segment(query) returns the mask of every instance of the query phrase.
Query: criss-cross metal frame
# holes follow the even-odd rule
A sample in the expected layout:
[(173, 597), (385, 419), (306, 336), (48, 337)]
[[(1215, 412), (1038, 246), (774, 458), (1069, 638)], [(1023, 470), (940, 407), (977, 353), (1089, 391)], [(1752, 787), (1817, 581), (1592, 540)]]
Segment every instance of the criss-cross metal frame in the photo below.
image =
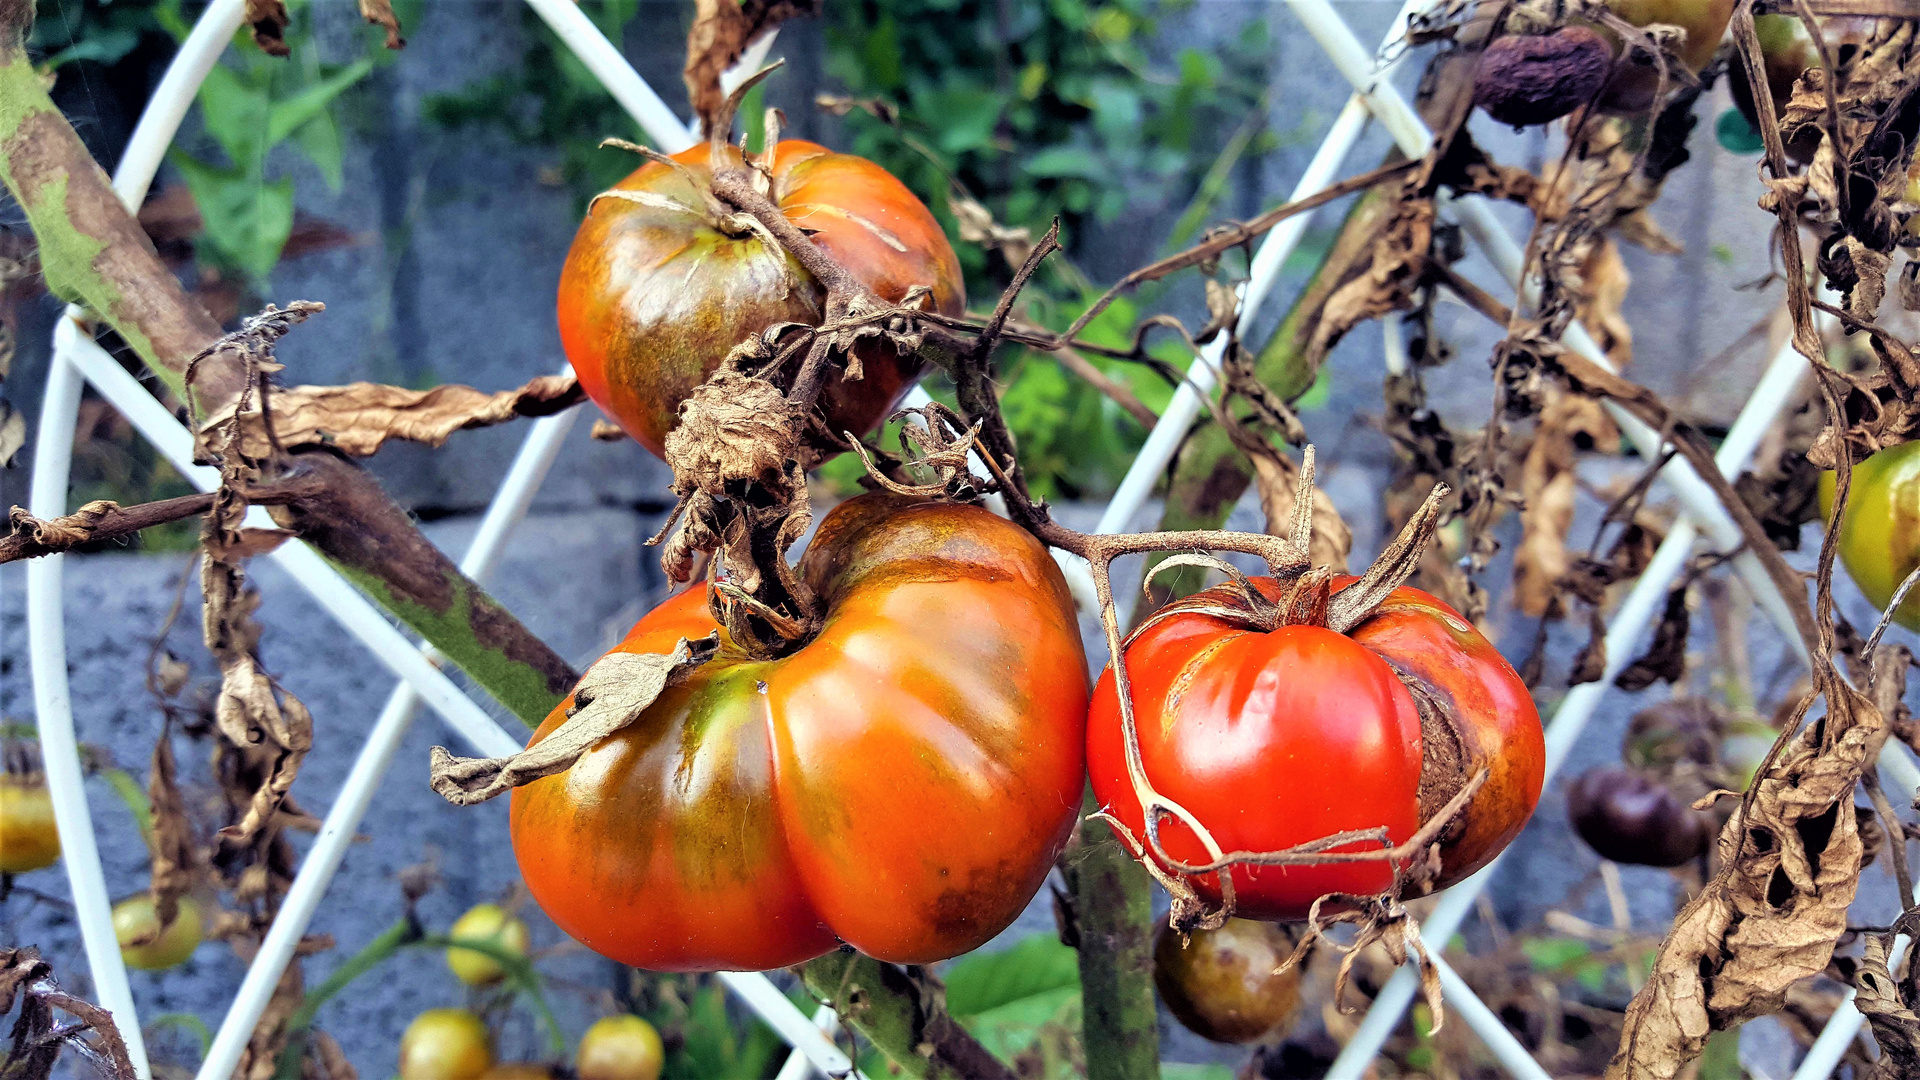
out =
[[(196, 1080), (228, 1080), (421, 703), (481, 752), (495, 757), (517, 751), (523, 741), (503, 729), (439, 669), (437, 653), (408, 639), (363, 595), (304, 543), (291, 542), (269, 555), (400, 681), (369, 734), (211, 1044)], [(97, 997), (115, 1017), (142, 1080), (151, 1076), (128, 979), (111, 922), (110, 903), (85, 795), (71, 704), (64, 633), (63, 554), (32, 560), (27, 569), (27, 619), (38, 728), (73, 900)], [(82, 386), (89, 383), (198, 489), (213, 490), (220, 480), (216, 470), (194, 464), (192, 433), (94, 342), (78, 307), (70, 307), (56, 327), (31, 480), (30, 511), (43, 519), (67, 514), (71, 458)], [(1699, 545), (1718, 552), (1740, 551), (1740, 531), (1690, 464), (1675, 456), (1660, 473), (1684, 511), (1608, 623), (1604, 678), (1571, 689), (1546, 725), (1546, 772), (1551, 779)], [(1292, 193), (1296, 201), (1330, 186), (1370, 122), (1378, 122), (1409, 157), (1426, 153), (1432, 135), (1391, 82), (1400, 57), (1382, 61), (1426, 0), (1406, 0), (1378, 53), (1366, 50), (1327, 0), (1287, 0), (1290, 8), (1354, 89)], [(213, 0), (183, 44), (137, 124), (113, 181), (130, 208), (138, 208), (201, 83), (242, 24), (246, 0)], [(694, 145), (695, 137), (572, 0), (526, 0), (658, 145), (671, 152)], [(534, 421), (460, 564), (477, 581), (490, 574), (579, 415), (576, 410)], [(1131, 526), (1217, 381), (1223, 341), (1204, 349), (1133, 462), (1096, 528), (1110, 534)], [(807, 1017), (761, 973), (722, 973), (726, 986), (794, 1048), (779, 1077), (798, 1080), (812, 1070), (839, 1078), (853, 1073), (853, 1064), (828, 1036), (836, 1021), (830, 1008)], [(1717, 452), (1715, 463), (1729, 479), (1744, 471), (1764, 433), (1793, 398), (1806, 361), (1785, 345), (1776, 354)], [(1436, 951), (1432, 957), (1449, 1005), (1512, 1076), (1539, 1080), (1549, 1074)], [(1410, 965), (1390, 978), (1328, 1074), (1337, 1080), (1358, 1080), (1412, 1003), (1418, 979)], [(1535, 291), (1522, 277), (1523, 252), (1483, 200), (1469, 197), (1446, 204), (1476, 246), (1526, 303)], [(1258, 246), (1243, 293), (1240, 326), (1248, 331), (1312, 218), (1304, 213), (1282, 222)], [(1499, 860), (1442, 895), (1420, 928), (1428, 941), (1449, 942), (1497, 870)], [(1816, 1080), (1830, 1074), (1863, 1023), (1848, 996), (1793, 1077)], [(1801, 647), (1787, 601), (1750, 551), (1732, 558), (1732, 567), (1794, 649)], [(1665, 447), (1658, 432), (1608, 402), (1615, 421), (1645, 461), (1661, 460)], [(1880, 761), (1897, 787), (1920, 788), (1920, 768), (1891, 742)], [(1574, 323), (1564, 343), (1597, 364), (1612, 367), (1584, 327)], [(1406, 369), (1398, 325), (1388, 320), (1385, 339), (1388, 369)], [(748, 51), (733, 76), (758, 66), (772, 40), (769, 34)], [(1069, 579), (1087, 585), (1085, 564), (1065, 556)]]

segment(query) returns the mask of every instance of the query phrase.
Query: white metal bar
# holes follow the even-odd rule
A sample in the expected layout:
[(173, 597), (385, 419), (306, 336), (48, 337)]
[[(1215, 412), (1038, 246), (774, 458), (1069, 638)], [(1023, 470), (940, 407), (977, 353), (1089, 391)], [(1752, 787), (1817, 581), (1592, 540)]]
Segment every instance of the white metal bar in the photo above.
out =
[(837, 1079), (853, 1073), (853, 1063), (839, 1047), (762, 974), (757, 972), (719, 972), (716, 977), (755, 1011), (784, 1039), (824, 1074)]
[(141, 205), (163, 158), (208, 72), (222, 55), (245, 18), (245, 0), (213, 0), (177, 52), (143, 112), (115, 170), (114, 188), (130, 209)]
[[(788, 1057), (774, 1080), (803, 1080), (817, 1072), (803, 1052), (793, 1050)], [(822, 1005), (814, 1012), (812, 1023), (831, 1039), (839, 1024), (836, 1011), (830, 1005)], [(865, 1080), (864, 1074), (857, 1071), (853, 1074), (859, 1080)]]
[(619, 104), (637, 121), (650, 139), (666, 152), (673, 153), (689, 148), (697, 141), (687, 125), (682, 122), (573, 0), (525, 0), (533, 9), (602, 83)]
[(1508, 1074), (1521, 1080), (1554, 1080), (1506, 1026), (1437, 951), (1430, 955), (1432, 965), (1440, 981), (1447, 1008), (1452, 1014), (1465, 1022), (1495, 1056), (1501, 1066)]
[[(126, 972), (111, 919), (110, 901), (86, 797), (72, 712), (64, 631), (63, 576), (65, 556), (56, 554), (30, 561), (26, 569), (27, 621), (37, 723), (47, 784), (62, 845), (64, 863), (94, 987), (100, 1005), (113, 1015), (140, 1079), (150, 1076), (144, 1044)], [(48, 519), (66, 514), (67, 479), (82, 383), (79, 374), (56, 355), (50, 367), (37, 438), (29, 504), (34, 515)]]
[[(342, 860), (413, 719), (420, 699), (409, 684), (396, 685), (325, 819), (212, 1042), (197, 1075), (198, 1080), (226, 1080), (236, 1068), (252, 1034)], [(475, 581), (485, 581), (497, 564), (511, 530), (523, 519), (539, 486), (580, 414), (577, 408), (535, 422), (481, 522), (460, 568)], [(422, 650), (435, 659), (439, 655), (429, 646)]]

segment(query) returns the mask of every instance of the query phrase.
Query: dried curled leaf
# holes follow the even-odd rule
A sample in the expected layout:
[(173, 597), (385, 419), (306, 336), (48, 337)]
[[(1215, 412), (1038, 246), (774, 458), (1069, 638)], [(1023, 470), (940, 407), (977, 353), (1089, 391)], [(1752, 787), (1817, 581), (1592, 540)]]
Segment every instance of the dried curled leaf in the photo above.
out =
[(723, 369), (716, 372), (681, 405), (679, 423), (665, 440), (665, 458), (675, 474), (675, 490), (684, 495), (698, 490), (717, 498), (727, 496), (729, 487), (742, 482), (758, 483), (777, 491), (789, 463), (798, 460), (802, 427), (795, 409), (781, 389), (766, 381)]
[(433, 747), (431, 754), (431, 787), (455, 805), (473, 805), (495, 797), (525, 783), (566, 770), (594, 745), (633, 722), (665, 689), (710, 658), (719, 643), (717, 633), (695, 643), (682, 639), (671, 654), (609, 652), (584, 674), (574, 691), (567, 721), (542, 740), (510, 758), (457, 758), (443, 747)]
[(1516, 604), (1523, 613), (1536, 618), (1558, 609), (1564, 582), (1573, 565), (1565, 543), (1571, 526), (1577, 489), (1575, 468), (1579, 452), (1614, 445), (1618, 440), (1617, 430), (1597, 401), (1574, 393), (1555, 396), (1543, 413), (1521, 469), (1522, 539), (1515, 553), (1514, 578)]
[(172, 924), (177, 912), (178, 900), (193, 888), (201, 858), (193, 839), (192, 828), (177, 786), (170, 726), (164, 728), (154, 747), (148, 789), (152, 829), (150, 840), (151, 866), (151, 889), (158, 917), (156, 935)]
[(291, 53), (283, 35), (290, 21), (288, 11), (283, 0), (246, 0), (244, 20), (251, 32), (255, 43), (261, 50), (269, 55), (283, 57)]
[[(1673, 1080), (1699, 1054), (1711, 1033), (1748, 1018), (1780, 1010), (1791, 984), (1824, 970), (1843, 931), (1859, 879), (1863, 850), (1852, 807), (1855, 787), (1884, 744), (1889, 730), (1878, 709), (1828, 670), (1823, 681), (1830, 715), (1798, 732), (1774, 763), (1756, 779), (1745, 802), (1723, 828), (1719, 842), (1723, 871), (1677, 915), (1645, 987), (1629, 1006), (1621, 1045), (1609, 1067), (1607, 1077)], [(1811, 697), (1803, 699), (1795, 723), (1811, 703)]]
[(402, 36), (400, 23), (392, 8), (390, 0), (358, 0), (359, 12), (366, 22), (382, 27), (387, 35), (383, 46), (389, 50), (400, 50), (407, 44)]
[(716, 124), (732, 119), (725, 107), (727, 93), (721, 84), (722, 77), (754, 39), (791, 18), (818, 14), (821, 0), (697, 0), (694, 20), (689, 30), (684, 79), (696, 115), (701, 119), (703, 131), (711, 132)]
[[(539, 376), (518, 389), (491, 394), (453, 383), (424, 390), (362, 382), (338, 386), (301, 386), (274, 390), (267, 401), (273, 424), (270, 435), (261, 409), (251, 407), (238, 415), (241, 453), (257, 460), (267, 458), (275, 444), (284, 449), (312, 445), (326, 446), (353, 456), (371, 456), (390, 438), (438, 447), (459, 430), (495, 425), (518, 418), (554, 415), (584, 400), (584, 393), (571, 375)], [(204, 426), (211, 428), (237, 419), (234, 405), (209, 416)]]
[[(1299, 471), (1287, 457), (1275, 455), (1252, 455), (1260, 499), (1266, 521), (1266, 531), (1269, 535), (1288, 536), (1295, 516)], [(1312, 495), (1312, 526), (1308, 552), (1312, 566), (1346, 574), (1352, 547), (1352, 532), (1323, 488), (1315, 486)]]
[[(40, 1080), (51, 1075), (63, 1047), (70, 1045), (110, 1080), (134, 1080), (136, 1075), (124, 1042), (108, 1011), (60, 990), (51, 967), (32, 946), (18, 949), (0, 949), (0, 1017), (10, 1013), (17, 1001), (20, 1009), (9, 1032), (10, 1049), (4, 1061), (7, 1077)], [(78, 1024), (57, 1024), (53, 1015), (55, 1008), (76, 1018)], [(92, 1035), (91, 1045), (83, 1036)]]
[(1867, 935), (1863, 943), (1863, 952), (1855, 968), (1854, 983), (1857, 990), (1855, 1004), (1871, 1026), (1880, 1056), (1871, 1080), (1900, 1080), (1920, 1075), (1920, 1018), (1901, 993), (1902, 983), (1891, 974), (1888, 965), (1888, 945), (1880, 935)]

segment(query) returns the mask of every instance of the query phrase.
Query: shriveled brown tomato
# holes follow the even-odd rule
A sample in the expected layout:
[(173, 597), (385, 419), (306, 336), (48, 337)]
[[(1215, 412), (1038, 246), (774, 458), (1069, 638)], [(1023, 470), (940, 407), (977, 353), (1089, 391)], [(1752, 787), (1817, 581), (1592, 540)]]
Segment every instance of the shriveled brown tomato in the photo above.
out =
[(26, 776), (0, 771), (0, 873), (21, 873), (45, 867), (60, 859), (61, 846), (50, 795), (43, 781), (38, 775)]
[[(568, 255), (559, 283), (558, 316), (562, 345), (588, 395), (635, 439), (658, 456), (677, 419), (678, 405), (714, 371), (735, 345), (779, 322), (820, 323), (825, 297), (823, 287), (764, 233), (712, 208), (704, 187), (712, 177), (709, 147), (702, 145), (674, 156), (685, 171), (650, 161), (592, 204)], [(771, 153), (768, 197), (826, 253), (884, 300), (898, 302), (916, 285), (931, 289), (933, 307), (952, 316), (965, 310), (964, 282), (958, 261), (936, 219), (911, 191), (877, 164), (804, 141), (786, 140)], [(919, 360), (879, 341), (867, 341), (854, 349), (864, 371), (860, 380), (832, 379), (820, 403), (831, 431), (866, 432), (887, 415), (919, 376)], [(729, 148), (733, 166), (741, 165), (740, 151)]]
[[(536, 901), (573, 937), (623, 964), (661, 970), (767, 969), (799, 963), (845, 942), (883, 960), (924, 964), (970, 950), (1009, 924), (1039, 887), (1070, 830), (1082, 792), (1087, 679), (1074, 609), (1058, 567), (1032, 536), (984, 508), (875, 494), (848, 500), (827, 516), (801, 562), (802, 573), (827, 606), (819, 636), (780, 660), (755, 662), (724, 637), (718, 654), (566, 771), (515, 789), (511, 817), (515, 855)], [(641, 620), (617, 649), (637, 653), (668, 653), (680, 638), (701, 638), (717, 629), (700, 590), (669, 599)], [(569, 698), (533, 736), (536, 743), (564, 721)]]
[[(1225, 852), (1275, 852), (1346, 831), (1384, 827), (1393, 844), (1406, 841), (1484, 768), (1489, 777), (1440, 836), (1441, 871), (1433, 885), (1443, 888), (1486, 864), (1520, 831), (1536, 805), (1543, 780), (1544, 746), (1537, 712), (1519, 676), (1482, 635), (1443, 602), (1416, 589), (1400, 587), (1344, 636), (1320, 625), (1277, 625), (1225, 613), (1252, 610), (1230, 584), (1167, 606), (1135, 636), (1126, 649), (1143, 771), (1154, 790), (1193, 813)], [(1280, 867), (1239, 864), (1231, 869), (1237, 912), (1254, 919), (1303, 919), (1316, 898), (1329, 893), (1370, 894), (1389, 887), (1393, 869), (1384, 861)], [(1096, 686), (1089, 723), (1088, 764), (1095, 795), (1136, 837), (1144, 837), (1144, 815), (1129, 773), (1112, 670)], [(1189, 866), (1210, 861), (1198, 835), (1176, 819), (1164, 818), (1159, 830), (1166, 853)], [(1155, 857), (1168, 872), (1185, 877), (1205, 901), (1222, 898), (1217, 872), (1187, 875)], [(1281, 601), (1289, 588), (1269, 577), (1251, 579), (1267, 601)], [(1342, 576), (1332, 581), (1335, 594), (1358, 579)]]
[(1580, 837), (1602, 857), (1621, 863), (1661, 867), (1678, 867), (1707, 852), (1719, 831), (1718, 821), (1711, 813), (1695, 810), (1660, 781), (1632, 769), (1602, 766), (1579, 775), (1567, 788), (1569, 818)]
[(1216, 1042), (1241, 1043), (1255, 1040), (1292, 1020), (1299, 1007), (1301, 972), (1299, 965), (1278, 972), (1296, 944), (1291, 936), (1275, 924), (1231, 918), (1218, 928), (1194, 930), (1183, 944), (1183, 935), (1164, 922), (1158, 930), (1154, 950), (1154, 979), (1162, 1000), (1180, 1023), (1197, 1034)]

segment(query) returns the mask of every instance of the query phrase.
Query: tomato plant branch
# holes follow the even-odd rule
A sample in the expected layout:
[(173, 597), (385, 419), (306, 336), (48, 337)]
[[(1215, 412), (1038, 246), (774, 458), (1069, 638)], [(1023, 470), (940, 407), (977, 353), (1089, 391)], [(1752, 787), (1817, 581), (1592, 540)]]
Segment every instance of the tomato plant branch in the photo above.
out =
[[(49, 520), (35, 518), (23, 508), (15, 505), (8, 517), (8, 533), (0, 536), (0, 564), (67, 551), (87, 544), (126, 538), (146, 529), (207, 513), (212, 507), (216, 496), (207, 492), (123, 507), (105, 499), (89, 502), (71, 514)], [(249, 503), (271, 507), (324, 494), (319, 485), (304, 480), (285, 483), (249, 486), (244, 493)]]
[[(1159, 1046), (1156, 991), (1153, 983), (1152, 880), (1140, 862), (1124, 849), (1112, 831), (1089, 827), (1083, 820), (1058, 865), (1067, 886), (1073, 943), (1077, 952), (1083, 999), (1084, 1048), (1088, 1080), (1155, 1080), (1159, 1075)], [(1082, 806), (1086, 815), (1099, 811), (1090, 791)]]
[[(220, 327), (160, 261), (150, 241), (47, 92), (47, 86), (25, 49), (34, 18), (33, 0), (5, 0), (0, 3), (0, 177), (23, 210), (37, 242), (41, 270), (49, 290), (62, 299), (85, 306), (112, 326), (154, 373), (178, 395), (187, 363), (206, 343), (220, 337)], [(207, 376), (206, 388), (223, 399), (238, 393), (238, 368), (223, 361)]]
[(1210, 262), (1235, 247), (1246, 245), (1287, 219), (1313, 210), (1348, 195), (1406, 175), (1424, 164), (1424, 158), (1387, 163), (1365, 173), (1332, 184), (1318, 192), (1267, 211), (1244, 223), (1231, 223), (1212, 230), (1205, 240), (1183, 251), (1130, 272), (1098, 298), (1070, 327), (1064, 335), (1070, 339), (1077, 336), (1119, 296), (1145, 282), (1160, 279), (1180, 270)]
[(808, 992), (823, 1003), (832, 1006), (842, 1020), (889, 1057), (903, 1075), (924, 1080), (1014, 1080), (1014, 1074), (946, 1012), (935, 984), (929, 978), (851, 951), (837, 951), (800, 966), (797, 970)]

